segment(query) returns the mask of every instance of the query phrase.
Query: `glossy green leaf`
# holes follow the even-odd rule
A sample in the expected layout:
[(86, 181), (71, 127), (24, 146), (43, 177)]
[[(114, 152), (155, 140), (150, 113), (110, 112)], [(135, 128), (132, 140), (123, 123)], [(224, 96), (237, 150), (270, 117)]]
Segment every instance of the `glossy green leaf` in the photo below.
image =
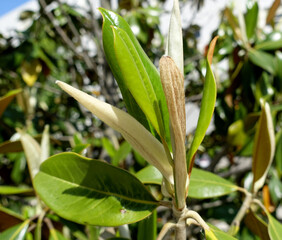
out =
[(208, 224), (210, 228), (210, 229), (208, 232), (207, 230), (205, 231), (206, 239), (209, 240), (235, 240), (237, 239), (232, 236), (226, 233), (214, 226), (210, 224)]
[[(139, 55), (127, 33), (123, 30), (119, 28), (113, 28), (114, 36), (114, 48), (117, 61), (120, 67), (124, 82), (127, 87), (136, 101), (155, 129), (160, 135), (161, 131), (161, 127), (158, 122), (157, 117), (155, 112), (154, 103), (158, 103), (157, 97), (147, 71)], [(160, 109), (157, 110), (160, 112)]]
[(157, 212), (155, 209), (152, 214), (148, 217), (138, 223), (138, 229), (137, 240), (155, 240), (157, 237)]
[(253, 179), (253, 185), (252, 189), (255, 194), (263, 185), (269, 169), (273, 160), (275, 148), (275, 139), (273, 123), (272, 117), (270, 109), (269, 104), (265, 102), (261, 102), (261, 107), (262, 109), (256, 132), (254, 146), (253, 150), (253, 154), (252, 171), (254, 176)]
[(143, 112), (142, 112), (134, 99), (128, 89), (129, 88), (124, 81), (124, 76), (123, 76), (115, 54), (114, 43), (114, 37), (112, 27), (116, 27), (124, 31), (127, 35), (133, 45), (133, 48), (137, 53), (147, 74), (152, 85), (156, 96), (158, 101), (157, 102), (161, 110), (162, 119), (163, 121), (166, 135), (165, 140), (170, 144), (169, 125), (169, 116), (166, 104), (166, 102), (161, 83), (159, 73), (144, 51), (135, 37), (127, 22), (123, 18), (117, 14), (111, 11), (99, 7), (99, 9), (103, 17), (103, 41), (104, 49), (107, 60), (118, 83), (122, 94), (124, 98), (125, 103), (129, 113), (133, 116), (144, 126), (150, 131), (150, 128)]
[(200, 113), (194, 137), (190, 148), (187, 157), (187, 163), (188, 173), (190, 173), (192, 169), (193, 165), (194, 158), (197, 150), (204, 138), (207, 129), (211, 121), (215, 105), (217, 91), (216, 86), (216, 82), (211, 68), (211, 64), (216, 38), (211, 42), (208, 54), (206, 65), (206, 75), (204, 85), (203, 93), (203, 97), (201, 103)]
[(282, 130), (279, 130), (281, 131), (276, 134), (276, 149), (275, 156), (276, 168), (280, 177), (281, 177), (282, 173)]
[(29, 226), (30, 221), (28, 220), (27, 220), (22, 223), (12, 227), (8, 229), (1, 233), (0, 234), (0, 239), (7, 240), (24, 240)]
[(269, 223), (268, 224), (268, 232), (271, 239), (272, 240), (280, 240), (282, 235), (282, 224), (277, 220), (269, 213), (267, 213)]
[(248, 0), (247, 3), (247, 11), (245, 17), (246, 28), (246, 32), (248, 39), (250, 39), (254, 37), (257, 25), (258, 15), (258, 4), (256, 0)]
[(237, 190), (237, 186), (230, 182), (212, 173), (202, 170), (194, 168), (192, 171), (188, 192), (188, 197), (200, 199), (212, 198), (221, 196), (226, 195), (233, 192)]
[(51, 157), (42, 164), (39, 171), (34, 180), (34, 186), (38, 194), (45, 203), (55, 212), (62, 217), (75, 222), (83, 224), (89, 224), (101, 226), (116, 226), (136, 222), (141, 220), (149, 215), (159, 204), (141, 182), (128, 172), (124, 170), (117, 168), (102, 161), (88, 159), (74, 153), (63, 153)]
[(275, 74), (275, 58), (270, 54), (259, 50), (251, 49), (250, 49), (248, 53), (249, 58), (252, 63), (258, 66), (272, 74)]
[(17, 90), (13, 90), (9, 92), (5, 95), (1, 97), (0, 98), (0, 117), (1, 117), (3, 113), (10, 103), (14, 98), (14, 97), (22, 91), (22, 89), (15, 89)]
[(138, 172), (134, 175), (143, 183), (148, 184), (156, 184), (161, 185), (162, 181), (162, 175), (159, 171), (158, 169), (151, 165), (149, 165)]
[(124, 160), (128, 155), (131, 152), (132, 148), (130, 144), (128, 142), (124, 141), (120, 146), (120, 147), (116, 152), (112, 159), (112, 163), (114, 166), (118, 166), (120, 162)]
[(7, 195), (21, 194), (26, 193), (32, 193), (33, 191), (33, 189), (32, 188), (22, 187), (6, 186), (0, 185), (0, 194)]

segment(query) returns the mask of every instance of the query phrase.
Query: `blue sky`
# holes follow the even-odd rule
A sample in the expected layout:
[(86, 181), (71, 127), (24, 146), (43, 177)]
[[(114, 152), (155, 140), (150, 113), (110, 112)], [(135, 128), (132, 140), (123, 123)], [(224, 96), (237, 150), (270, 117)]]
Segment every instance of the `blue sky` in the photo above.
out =
[(0, 16), (1, 16), (7, 13), (17, 7), (21, 5), (26, 2), (30, 1), (28, 0), (4, 0), (4, 1), (2, 0), (0, 6), (1, 6), (0, 9)]

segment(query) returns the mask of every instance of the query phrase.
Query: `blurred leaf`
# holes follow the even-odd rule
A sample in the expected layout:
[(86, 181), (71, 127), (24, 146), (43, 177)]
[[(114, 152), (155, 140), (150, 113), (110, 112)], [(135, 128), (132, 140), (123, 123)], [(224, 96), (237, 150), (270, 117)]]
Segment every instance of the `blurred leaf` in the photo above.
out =
[(203, 94), (198, 122), (192, 143), (188, 153), (187, 160), (187, 164), (189, 175), (192, 169), (195, 155), (197, 150), (204, 138), (207, 129), (211, 121), (215, 105), (217, 89), (216, 88), (216, 82), (211, 69), (212, 58), (217, 37), (212, 40), (207, 56), (206, 67), (206, 71), (207, 69), (204, 85)]
[(166, 102), (161, 83), (159, 73), (144, 51), (135, 37), (130, 27), (124, 19), (117, 14), (111, 11), (99, 7), (99, 9), (103, 17), (103, 44), (106, 57), (111, 69), (114, 76), (117, 81), (127, 108), (128, 112), (135, 118), (144, 126), (149, 130), (151, 130), (147, 119), (144, 114), (136, 103), (133, 97), (129, 91), (124, 81), (119, 64), (118, 65), (117, 61), (114, 48), (114, 38), (113, 33), (112, 26), (117, 27), (120, 29), (124, 30), (134, 46), (134, 50), (138, 52), (137, 53), (147, 73), (157, 97), (158, 102), (157, 103), (161, 110), (161, 114), (163, 122), (166, 135), (165, 139), (170, 147), (169, 122), (169, 116), (166, 104)]
[(72, 96), (91, 112), (111, 127), (122, 134), (126, 141), (128, 141), (131, 145), (136, 150), (151, 164), (157, 167), (167, 180), (172, 183), (172, 168), (167, 158), (163, 145), (148, 131), (135, 119), (131, 116), (125, 112), (111, 105), (101, 101), (79, 90), (74, 88), (67, 84), (59, 81), (56, 83), (65, 91)]
[(231, 124), (228, 129), (228, 133), (227, 138), (228, 143), (232, 145), (232, 146), (236, 146), (240, 148), (244, 145), (247, 139), (247, 136), (244, 130), (244, 123), (242, 119), (239, 119)]
[(273, 31), (267, 37), (267, 38), (262, 41), (258, 42), (255, 46), (255, 49), (258, 50), (267, 50), (265, 51), (280, 49), (282, 46), (282, 34), (281, 32)]
[(6, 186), (0, 185), (0, 194), (5, 195), (10, 195), (26, 193), (32, 193), (33, 191), (33, 189), (32, 188), (22, 187)]
[(130, 144), (128, 142), (124, 141), (120, 146), (120, 147), (116, 152), (113, 158), (112, 159), (112, 163), (114, 166), (118, 166), (120, 162), (124, 160), (128, 155), (131, 152), (132, 148)]
[(265, 52), (253, 49), (250, 49), (248, 53), (250, 59), (252, 63), (258, 66), (272, 74), (275, 74), (275, 61), (273, 55), (270, 54)]
[(155, 240), (157, 237), (157, 212), (158, 211), (154, 210), (151, 215), (138, 223), (138, 229), (137, 240)]
[(1, 117), (3, 113), (8, 106), (15, 96), (21, 92), (22, 92), (22, 89), (15, 89), (17, 90), (13, 90), (9, 92), (5, 95), (1, 97), (0, 98), (0, 117)]
[(50, 155), (50, 140), (49, 129), (49, 125), (46, 125), (44, 128), (44, 130), (42, 136), (40, 148), (41, 148), (40, 163), (40, 164), (47, 159)]
[(25, 240), (25, 236), (27, 232), (29, 225), (30, 221), (28, 220), (27, 220), (22, 223), (12, 227), (8, 229), (1, 233), (0, 234), (0, 239), (7, 240), (5, 239), (14, 240)]
[(275, 148), (275, 139), (273, 123), (270, 108), (268, 103), (261, 101), (261, 107), (262, 109), (256, 132), (253, 153), (253, 158), (252, 171), (254, 176), (253, 181), (253, 185), (252, 189), (255, 194), (264, 184), (267, 174), (272, 162), (274, 154)]
[(266, 20), (266, 24), (270, 23), (274, 17), (278, 8), (279, 8), (281, 0), (275, 0), (272, 5), (270, 9), (269, 10)]
[(72, 150), (74, 152), (80, 154), (82, 154), (84, 150), (85, 150), (90, 146), (92, 145), (90, 144), (79, 144), (75, 146)]
[(224, 13), (225, 17), (226, 15), (227, 20), (230, 25), (232, 29), (234, 34), (234, 38), (237, 40), (243, 41), (244, 43), (243, 38), (239, 25), (237, 18), (235, 17), (230, 9), (231, 8), (225, 8)]
[(5, 208), (1, 206), (0, 207), (0, 232), (2, 232), (7, 229), (13, 226), (23, 222), (24, 220), (24, 218), (20, 215), (16, 213), (9, 209)]
[(57, 230), (53, 228), (51, 229), (50, 230), (49, 240), (67, 240), (67, 238), (66, 238), (61, 234), (63, 233), (61, 233)]
[(237, 186), (230, 182), (210, 172), (209, 172), (195, 168), (194, 167), (191, 174), (188, 192), (188, 197), (200, 199), (213, 198), (229, 194), (237, 190)]
[(256, 0), (248, 0), (247, 3), (247, 12), (245, 16), (245, 23), (247, 23), (246, 26), (246, 32), (248, 39), (251, 39), (255, 34), (256, 29), (257, 25), (258, 15), (258, 4)]
[(282, 224), (277, 220), (269, 213), (267, 213), (268, 219), (269, 220), (268, 227), (268, 232), (271, 240), (277, 240), (281, 239), (282, 233)]
[(23, 130), (17, 129), (17, 130), (20, 135), (20, 140), (22, 144), (25, 154), (28, 165), (30, 175), (32, 179), (33, 179), (36, 174), (38, 173), (40, 164), (41, 150), (40, 146), (36, 140), (27, 133), (26, 134)]
[(282, 183), (279, 176), (277, 176), (276, 171), (271, 171), (271, 177), (269, 181), (269, 189), (271, 198), (271, 202), (276, 206), (278, 206), (282, 198)]
[(39, 73), (42, 71), (42, 66), (38, 59), (35, 59), (30, 62), (24, 61), (22, 64), (21, 69), (21, 73), (22, 77), (25, 82), (29, 87), (33, 86), (35, 82), (38, 78)]
[(275, 156), (276, 168), (280, 177), (281, 177), (282, 173), (282, 130), (280, 130), (276, 135), (276, 149)]
[(101, 161), (86, 158), (74, 153), (62, 153), (51, 157), (42, 164), (39, 172), (34, 179), (34, 186), (38, 194), (45, 203), (56, 213), (66, 219), (83, 224), (90, 224), (100, 226), (116, 226), (135, 222), (139, 221), (149, 215), (158, 205), (158, 203), (141, 182), (130, 173)]
[(270, 239), (268, 234), (267, 225), (266, 223), (250, 210), (249, 210), (245, 216), (244, 221), (246, 225), (251, 231), (251, 232), (260, 237), (260, 239), (267, 240), (269, 240)]
[(210, 229), (208, 232), (207, 230), (205, 231), (206, 239), (209, 240), (235, 240), (237, 239), (232, 236), (226, 233), (214, 226), (210, 224), (208, 224), (210, 228)]
[(161, 185), (162, 181), (162, 176), (158, 169), (151, 165), (149, 165), (138, 172), (134, 175), (143, 183), (146, 184), (156, 184)]

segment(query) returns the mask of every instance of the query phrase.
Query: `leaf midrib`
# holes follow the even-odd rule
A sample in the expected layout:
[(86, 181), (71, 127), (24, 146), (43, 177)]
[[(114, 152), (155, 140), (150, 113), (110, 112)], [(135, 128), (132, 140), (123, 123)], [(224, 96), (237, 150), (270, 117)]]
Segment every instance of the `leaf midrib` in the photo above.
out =
[(61, 178), (59, 178), (55, 176), (48, 174), (44, 172), (40, 172), (47, 175), (57, 180), (58, 179), (63, 182), (68, 183), (66, 184), (72, 185), (76, 187), (81, 187), (79, 188), (85, 189), (102, 194), (109, 196), (113, 196), (116, 197), (133, 202), (145, 204), (154, 205), (158, 206), (158, 202), (149, 201), (145, 200), (141, 200), (128, 197), (119, 194), (108, 192), (106, 192), (90, 188), (90, 187), (83, 186), (76, 183), (73, 183)]

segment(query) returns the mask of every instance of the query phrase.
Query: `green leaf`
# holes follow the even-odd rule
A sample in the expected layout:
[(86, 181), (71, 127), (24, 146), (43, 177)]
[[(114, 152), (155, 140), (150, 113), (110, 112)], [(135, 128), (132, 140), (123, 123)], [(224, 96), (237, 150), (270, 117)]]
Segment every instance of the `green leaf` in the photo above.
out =
[(67, 238), (66, 238), (61, 234), (63, 233), (61, 233), (57, 230), (53, 228), (54, 229), (50, 229), (50, 231), (49, 240), (67, 240)]
[(252, 63), (258, 66), (272, 74), (275, 74), (275, 58), (270, 54), (259, 50), (251, 49), (250, 49), (248, 53), (249, 58)]
[(132, 148), (130, 144), (128, 142), (124, 141), (120, 146), (120, 147), (116, 152), (113, 158), (112, 159), (112, 163), (114, 166), (118, 166), (120, 162), (124, 160), (128, 155), (131, 152)]
[(226, 195), (237, 190), (237, 186), (230, 182), (212, 173), (202, 170), (194, 168), (191, 175), (190, 180), (188, 192), (188, 196), (192, 198), (202, 199), (218, 197), (221, 196)]
[[(114, 48), (117, 61), (120, 67), (123, 78), (125, 84), (140, 107), (155, 129), (160, 135), (161, 131), (161, 127), (158, 122), (154, 107), (154, 102), (158, 102), (157, 97), (147, 71), (140, 58), (136, 49), (128, 35), (125, 31), (119, 28), (113, 28), (114, 36)], [(160, 109), (157, 110), (160, 111)]]
[(282, 47), (282, 39), (278, 39), (280, 40), (269, 40), (261, 42), (255, 45), (255, 49), (258, 50), (266, 50), (264, 51), (274, 50), (278, 49)]
[(270, 108), (268, 103), (261, 101), (261, 107), (262, 109), (256, 132), (254, 145), (253, 152), (253, 161), (252, 165), (253, 179), (253, 184), (252, 189), (255, 194), (264, 184), (266, 176), (271, 165), (273, 160), (275, 148), (275, 139), (273, 123)]
[(90, 146), (92, 145), (90, 144), (80, 144), (76, 145), (75, 147), (73, 147), (72, 151), (79, 154), (83, 154), (81, 153)]
[(281, 177), (282, 173), (282, 128), (276, 135), (276, 151), (275, 156), (276, 168), (280, 177)]
[(24, 240), (29, 226), (29, 220), (27, 220), (22, 223), (12, 227), (6, 230), (0, 234), (0, 239), (7, 240)]
[(210, 228), (210, 230), (205, 230), (206, 239), (209, 240), (235, 240), (237, 239), (232, 236), (226, 233), (214, 226), (210, 224), (208, 224)]
[(150, 127), (148, 121), (131, 94), (125, 81), (123, 76), (115, 54), (114, 43), (114, 37), (112, 27), (116, 27), (124, 31), (127, 35), (133, 45), (133, 48), (137, 53), (144, 67), (155, 92), (158, 101), (157, 102), (161, 111), (162, 118), (166, 135), (165, 139), (170, 146), (169, 121), (169, 116), (168, 112), (165, 98), (160, 80), (159, 73), (144, 51), (135, 37), (127, 22), (123, 18), (117, 14), (111, 11), (99, 7), (99, 9), (103, 17), (103, 42), (105, 54), (108, 62), (121, 90), (125, 103), (129, 113), (135, 118), (144, 126), (150, 131)]
[(245, 16), (245, 23), (247, 23), (246, 26), (246, 32), (248, 39), (250, 39), (254, 37), (257, 25), (258, 15), (258, 4), (256, 0), (248, 0), (247, 5), (247, 12)]
[(158, 205), (158, 203), (141, 182), (128, 172), (98, 160), (93, 160), (86, 158), (74, 153), (63, 153), (51, 157), (42, 164), (39, 172), (34, 179), (34, 186), (38, 194), (45, 203), (55, 212), (62, 217), (81, 224), (88, 224), (102, 226), (116, 226), (136, 222), (141, 220), (148, 216)]
[(0, 232), (2, 232), (7, 229), (18, 224), (22, 223), (24, 220), (24, 218), (20, 215), (11, 210), (0, 206)]
[(158, 169), (151, 165), (149, 165), (138, 172), (134, 175), (143, 183), (148, 184), (156, 184), (161, 185), (162, 181), (162, 175), (159, 171)]
[(217, 91), (216, 86), (216, 82), (213, 74), (211, 69), (211, 65), (213, 53), (215, 45), (216, 37), (211, 43), (209, 48), (207, 60), (206, 65), (207, 70), (204, 84), (203, 95), (198, 122), (193, 140), (187, 156), (187, 163), (188, 173), (190, 173), (192, 169), (195, 155), (198, 148), (203, 140), (207, 129), (211, 121), (215, 105)]
[(0, 187), (0, 194), (5, 195), (24, 194), (22, 193), (32, 193), (33, 191), (33, 189), (32, 188), (22, 187), (5, 186), (3, 186), (2, 184)]
[(150, 216), (138, 223), (138, 229), (137, 240), (155, 240), (157, 237), (157, 212), (155, 209), (152, 214)]
[(269, 213), (267, 213), (268, 219), (269, 220), (268, 227), (268, 232), (271, 239), (272, 240), (277, 240), (281, 239), (282, 233), (282, 224), (277, 220)]
[(3, 113), (10, 103), (14, 98), (14, 97), (22, 91), (22, 89), (15, 89), (17, 90), (13, 90), (9, 92), (5, 95), (1, 97), (0, 98), (0, 117), (1, 117)]

